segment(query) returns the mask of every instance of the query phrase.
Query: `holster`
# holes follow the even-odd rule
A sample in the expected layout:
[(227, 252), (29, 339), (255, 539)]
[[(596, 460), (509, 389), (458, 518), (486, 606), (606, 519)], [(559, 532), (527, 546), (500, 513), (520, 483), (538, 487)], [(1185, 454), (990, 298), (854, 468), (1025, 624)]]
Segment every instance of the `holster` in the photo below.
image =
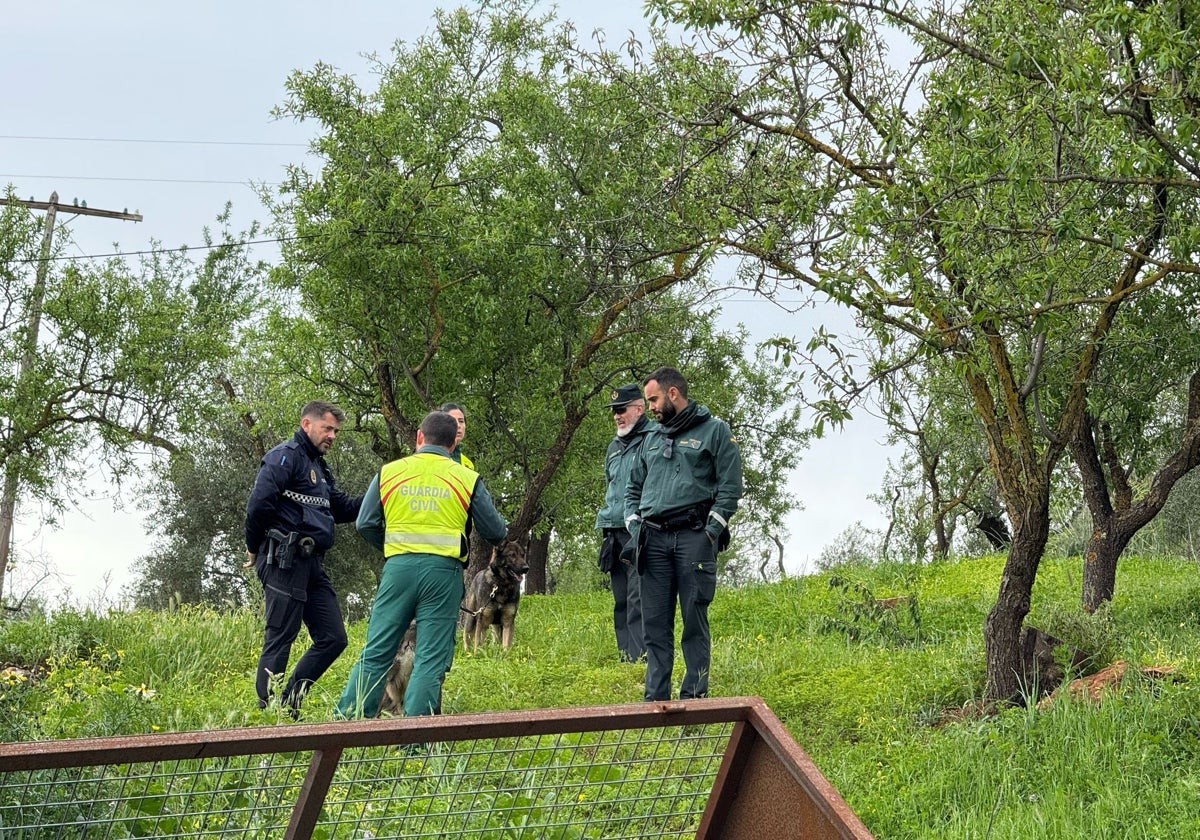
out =
[(268, 565), (274, 564), (281, 570), (285, 571), (291, 568), (297, 560), (310, 558), (315, 552), (315, 541), (310, 537), (302, 536), (297, 532), (286, 533), (276, 529), (270, 529), (268, 533), (266, 559)]

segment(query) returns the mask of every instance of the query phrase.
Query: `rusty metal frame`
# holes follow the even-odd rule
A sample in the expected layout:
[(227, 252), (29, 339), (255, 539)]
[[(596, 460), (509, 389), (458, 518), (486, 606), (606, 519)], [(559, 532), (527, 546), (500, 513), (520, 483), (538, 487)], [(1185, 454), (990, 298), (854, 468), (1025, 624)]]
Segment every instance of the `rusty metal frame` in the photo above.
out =
[[(762, 840), (766, 838), (802, 838), (806, 840), (872, 840), (872, 835), (759, 697), (742, 697), (557, 709), (334, 722), (91, 739), (0, 744), (0, 795), (22, 790), (22, 780), (31, 773), (69, 768), (150, 766), (151, 773), (169, 763), (262, 756), (286, 761), (285, 755), (310, 754), (285, 767), (304, 769), (283, 837), (287, 840), (309, 840), (321, 824), (340, 837), (326, 810), (337, 773), (349, 763), (379, 761), (375, 756), (350, 760), (356, 749), (390, 747), (392, 759), (408, 745), (474, 743), (474, 755), (484, 755), (495, 743), (588, 733), (618, 733), (659, 730), (658, 746), (709, 731), (715, 772), (699, 782), (712, 786), (692, 822), (697, 840)], [(590, 825), (576, 836), (608, 837), (604, 825)]]

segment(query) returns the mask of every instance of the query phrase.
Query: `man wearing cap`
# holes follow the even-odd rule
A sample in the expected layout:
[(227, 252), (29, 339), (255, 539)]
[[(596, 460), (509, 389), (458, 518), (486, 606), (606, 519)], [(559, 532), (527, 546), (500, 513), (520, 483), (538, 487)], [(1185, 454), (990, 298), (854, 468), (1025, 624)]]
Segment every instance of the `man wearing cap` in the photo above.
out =
[(642, 439), (648, 433), (658, 428), (658, 424), (645, 415), (642, 394), (638, 384), (629, 384), (612, 391), (607, 405), (612, 411), (617, 433), (608, 447), (605, 462), (606, 495), (604, 504), (598, 513), (595, 527), (602, 530), (603, 536), (599, 557), (599, 569), (611, 575), (611, 588), (614, 599), (614, 624), (620, 660), (635, 663), (645, 657), (639, 575), (630, 558), (620, 557), (630, 537), (624, 522), (624, 507), (625, 491), (633, 461)]
[(716, 590), (717, 553), (729, 543), (729, 522), (743, 493), (742, 458), (729, 426), (687, 396), (689, 384), (677, 369), (662, 366), (649, 375), (643, 383), (648, 404), (661, 426), (645, 437), (633, 460), (625, 495), (625, 520), (632, 539), (625, 553), (634, 555), (640, 576), (643, 620), (647, 659), (644, 700), (671, 700), (676, 600), (682, 617), (681, 647), (686, 667), (680, 690), (681, 699), (705, 697), (708, 691), (711, 642), (707, 610)]

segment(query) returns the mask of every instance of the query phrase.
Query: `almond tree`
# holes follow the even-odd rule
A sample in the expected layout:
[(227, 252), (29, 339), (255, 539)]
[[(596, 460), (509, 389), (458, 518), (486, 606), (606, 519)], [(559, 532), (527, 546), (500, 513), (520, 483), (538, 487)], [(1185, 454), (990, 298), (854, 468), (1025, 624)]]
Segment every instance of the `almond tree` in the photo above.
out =
[[(434, 31), (411, 46), (401, 44), (377, 68), (377, 88), (368, 89), (326, 65), (293, 74), (280, 115), (317, 123), (320, 171), (295, 169), (275, 207), (279, 222), (293, 237), (275, 279), (294, 296), (297, 334), (314, 338), (280, 350), (297, 360), (318, 345), (339, 361), (330, 379), (349, 408), (376, 414), (378, 455), (389, 459), (406, 452), (422, 414), (445, 400), (462, 402), (468, 411), (467, 450), (508, 512), (513, 533), (545, 535), (585, 504), (593, 510), (600, 496), (579, 494), (578, 470), (565, 469), (576, 436), (614, 387), (689, 356), (723, 364), (727, 381), (737, 368), (710, 337), (713, 312), (696, 304), (714, 256), (706, 234), (710, 209), (738, 174), (726, 131), (710, 119), (714, 92), (731, 90), (734, 78), (724, 69), (680, 49), (643, 58), (636, 45), (612, 60), (623, 68), (621, 80), (610, 80), (586, 66), (571, 26), (529, 12), (525, 2), (499, 2), (437, 14)], [(539, 554), (531, 550), (531, 588), (540, 586)]]
[[(881, 369), (926, 356), (944, 356), (969, 395), (1013, 534), (996, 601), (985, 622), (988, 694), (992, 699), (1019, 699), (1023, 687), (1022, 626), (1049, 531), (1052, 476), (1091, 414), (1106, 404), (1093, 393), (1100, 372), (1111, 364), (1115, 382), (1133, 361), (1117, 339), (1150, 295), (1186, 295), (1196, 273), (1199, 87), (1191, 68), (1200, 43), (1190, 14), (1179, 4), (1103, 2), (1082, 5), (996, 0), (958, 4), (809, 0), (767, 8), (722, 0), (653, 2), (660, 13), (707, 34), (715, 54), (739, 68), (748, 83), (727, 104), (728, 119), (757, 138), (748, 191), (729, 196), (728, 213), (737, 220), (716, 233), (726, 247), (749, 258), (768, 276), (790, 286), (813, 290), (857, 311), (876, 341)], [(1198, 368), (1156, 356), (1152, 375), (1176, 383)], [(1161, 325), (1163, 336), (1185, 337), (1188, 325), (1176, 320)], [(1189, 414), (1183, 451), (1195, 424)], [(856, 394), (863, 381), (855, 376), (848, 389)]]
[(880, 408), (889, 428), (889, 442), (904, 446), (900, 463), (890, 468), (876, 502), (889, 508), (889, 525), (883, 540), (884, 560), (889, 559), (891, 544), (900, 543), (900, 555), (919, 561), (948, 558), (955, 547), (967, 543), (960, 530), (976, 529), (985, 536), (994, 550), (1008, 549), (1008, 527), (1000, 509), (987, 460), (986, 447), (964, 392), (952, 376), (940, 375), (935, 365), (906, 365), (880, 379)]
[[(44, 288), (32, 294), (41, 258), (39, 223), (14, 201), (0, 212), (0, 424), (0, 473), (15, 476), (23, 503), (40, 501), (60, 515), (82, 491), (79, 464), (103, 462), (117, 483), (131, 474), (133, 454), (148, 449), (171, 452), (195, 429), (192, 410), (234, 345), (234, 329), (249, 312), (248, 296), (259, 280), (259, 269), (225, 230), (219, 242), (206, 235), (207, 247), (199, 261), (184, 251), (157, 251), (133, 261), (120, 257), (103, 260), (54, 260), (43, 270)], [(26, 344), (28, 306), (41, 306), (36, 357), (29, 365), (17, 364)], [(8, 560), (7, 544), (0, 556), (0, 587)], [(56, 248), (65, 248), (70, 239), (64, 233), (56, 236)]]

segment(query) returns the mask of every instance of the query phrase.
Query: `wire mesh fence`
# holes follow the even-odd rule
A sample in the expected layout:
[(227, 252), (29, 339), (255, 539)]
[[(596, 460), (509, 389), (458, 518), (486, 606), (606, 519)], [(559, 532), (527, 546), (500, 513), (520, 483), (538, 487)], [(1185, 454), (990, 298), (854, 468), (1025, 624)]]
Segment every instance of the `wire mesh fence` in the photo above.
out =
[(497, 739), (431, 747), (424, 755), (400, 760), (375, 748), (345, 752), (325, 803), (334, 823), (345, 828), (347, 837), (383, 837), (436, 838), (444, 835), (475, 840), (505, 836), (588, 837), (626, 838), (693, 837), (710, 792), (728, 736), (728, 726), (713, 726), (713, 734), (681, 734), (667, 730), (553, 735), (522, 739)]
[(0, 795), (0, 836), (16, 838), (244, 837), (281, 837), (288, 823), (299, 785), (287, 781), (298, 773), (302, 780), (308, 762), (303, 760), (280, 761), (277, 756), (241, 756), (209, 760), (133, 763), (5, 773)]
[[(757, 697), (492, 714), (363, 721), (0, 746), (0, 836), (7, 838), (310, 838), (558, 838), (804, 837), (870, 839), (866, 830)], [(757, 794), (742, 782), (758, 777)], [(774, 833), (762, 834), (764, 825), (774, 822)]]

